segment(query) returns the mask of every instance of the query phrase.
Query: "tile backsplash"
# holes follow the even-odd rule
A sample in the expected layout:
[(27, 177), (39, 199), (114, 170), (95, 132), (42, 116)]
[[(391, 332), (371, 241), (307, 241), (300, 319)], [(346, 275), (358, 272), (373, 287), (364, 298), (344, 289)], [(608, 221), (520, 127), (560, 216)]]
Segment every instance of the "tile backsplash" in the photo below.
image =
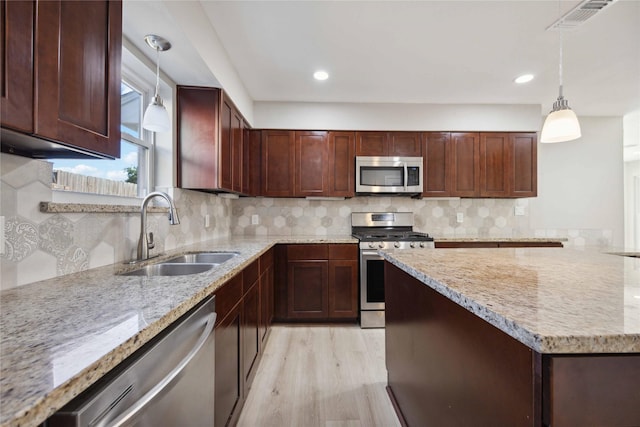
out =
[[(148, 228), (155, 236), (156, 246), (152, 254), (227, 235), (251, 236), (304, 235), (344, 235), (350, 233), (350, 213), (362, 211), (411, 211), (415, 213), (415, 229), (440, 237), (568, 237), (568, 246), (609, 245), (612, 239), (612, 230), (560, 229), (531, 230), (527, 199), (413, 199), (405, 197), (359, 197), (342, 200), (324, 200), (257, 198), (229, 199), (206, 193), (174, 189), (172, 193), (181, 221), (179, 225), (170, 226), (164, 213), (149, 213)], [(5, 244), (0, 259), (0, 290), (104, 265), (127, 261), (134, 258), (140, 227), (139, 213), (42, 213), (39, 209), (39, 202), (52, 200), (52, 163), (2, 153), (0, 160), (0, 216), (4, 217)], [(524, 215), (516, 216), (514, 212), (516, 205), (523, 209)], [(204, 215), (211, 217), (209, 227), (205, 227)], [(463, 223), (456, 222), (460, 212)], [(251, 224), (257, 214), (258, 224)]]
[[(1, 183), (0, 194), (1, 198), (0, 215), (4, 217), (5, 248), (0, 257), (1, 289), (8, 288), (105, 265), (127, 261), (135, 258), (140, 226), (140, 215), (136, 213), (42, 213), (39, 209), (39, 202), (52, 200), (52, 166), (49, 162), (25, 158), (2, 153), (0, 161)], [(156, 247), (151, 251), (152, 255), (193, 243), (228, 235), (231, 221), (231, 200), (204, 193), (173, 188), (172, 195), (180, 216), (180, 225), (170, 226), (165, 213), (149, 213), (147, 217), (149, 231), (154, 233)], [(205, 227), (204, 217), (208, 213), (210, 217), (209, 227)]]

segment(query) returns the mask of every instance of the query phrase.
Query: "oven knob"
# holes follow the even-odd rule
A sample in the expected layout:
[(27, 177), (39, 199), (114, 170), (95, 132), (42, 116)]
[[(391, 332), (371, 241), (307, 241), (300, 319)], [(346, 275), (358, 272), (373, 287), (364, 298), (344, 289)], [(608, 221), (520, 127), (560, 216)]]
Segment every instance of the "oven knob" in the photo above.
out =
[(394, 246), (395, 248), (399, 248), (400, 246), (400, 242), (394, 242)]
[(420, 248), (424, 248), (425, 246), (423, 242), (420, 242)]
[(381, 249), (385, 247), (385, 244), (382, 242), (381, 241), (378, 245), (378, 249), (379, 248)]
[(415, 248), (415, 243), (413, 242), (410, 243), (410, 248)]
[(369, 242), (369, 245), (368, 243), (369, 248), (374, 248), (375, 244), (373, 242)]

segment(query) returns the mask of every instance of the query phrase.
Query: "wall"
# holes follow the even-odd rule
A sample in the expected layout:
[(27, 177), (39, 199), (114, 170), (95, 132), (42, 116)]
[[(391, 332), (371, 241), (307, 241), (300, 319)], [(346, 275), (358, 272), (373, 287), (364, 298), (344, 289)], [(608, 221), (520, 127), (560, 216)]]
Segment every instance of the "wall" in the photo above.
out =
[[(2, 152), (0, 157), (1, 195), (0, 216), (4, 217), (5, 240), (0, 257), (0, 290), (73, 272), (134, 259), (140, 227), (139, 214), (68, 213), (62, 214), (41, 213), (38, 206), (41, 201), (65, 201), (65, 193), (51, 191), (52, 164), (48, 162), (9, 155)], [(148, 218), (148, 229), (155, 235), (156, 247), (151, 253), (159, 253), (193, 243), (227, 235), (230, 229), (231, 201), (205, 193), (174, 189), (172, 193), (181, 221), (180, 225), (170, 226), (164, 213), (149, 213)], [(209, 228), (204, 228), (203, 216), (210, 213), (211, 223)], [(116, 198), (111, 198), (112, 203), (118, 203)]]
[(624, 245), (624, 231), (623, 212), (624, 196), (623, 187), (622, 118), (612, 117), (580, 117), (583, 138), (570, 142), (553, 144), (538, 144), (538, 197), (530, 201), (531, 228), (538, 230), (565, 230), (573, 236), (578, 229), (590, 234), (589, 241), (601, 237), (620, 247)]
[(383, 104), (329, 103), (255, 102), (254, 107), (255, 128), (327, 130), (397, 130), (440, 131), (444, 130), (463, 131), (535, 131), (541, 128), (542, 122), (540, 105), (509, 105), (463, 104), (452, 105), (438, 104)]

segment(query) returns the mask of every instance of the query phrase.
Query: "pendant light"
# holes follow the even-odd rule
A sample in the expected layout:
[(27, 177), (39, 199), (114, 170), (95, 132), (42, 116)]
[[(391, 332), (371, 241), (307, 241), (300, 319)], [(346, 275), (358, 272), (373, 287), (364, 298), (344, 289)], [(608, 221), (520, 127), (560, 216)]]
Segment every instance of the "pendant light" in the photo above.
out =
[(150, 34), (145, 36), (145, 40), (148, 45), (155, 50), (157, 54), (156, 65), (156, 80), (155, 95), (145, 111), (143, 121), (143, 128), (155, 132), (168, 132), (171, 128), (171, 122), (167, 111), (163, 104), (162, 100), (159, 95), (160, 74), (160, 52), (169, 50), (171, 46), (170, 42), (159, 36)]
[(547, 117), (544, 123), (541, 134), (540, 143), (551, 143), (564, 142), (574, 140), (581, 136), (581, 129), (576, 115), (569, 106), (567, 101), (563, 96), (563, 80), (562, 78), (563, 68), (562, 64), (563, 60), (563, 30), (559, 29), (560, 33), (559, 66), (559, 95), (553, 106), (552, 110)]

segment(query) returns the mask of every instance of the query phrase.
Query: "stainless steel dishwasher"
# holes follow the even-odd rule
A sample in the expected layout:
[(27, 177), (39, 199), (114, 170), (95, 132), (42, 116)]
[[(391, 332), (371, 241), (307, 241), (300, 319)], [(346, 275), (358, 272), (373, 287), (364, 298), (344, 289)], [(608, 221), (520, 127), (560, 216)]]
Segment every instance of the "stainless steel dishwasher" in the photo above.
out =
[(215, 351), (213, 330), (215, 321), (215, 298), (211, 297), (191, 312), (180, 319), (170, 329), (135, 353), (112, 372), (48, 419), (49, 427), (68, 426), (80, 427), (127, 426), (149, 427), (186, 425), (195, 427), (204, 426), (211, 427), (214, 423), (214, 379)]

